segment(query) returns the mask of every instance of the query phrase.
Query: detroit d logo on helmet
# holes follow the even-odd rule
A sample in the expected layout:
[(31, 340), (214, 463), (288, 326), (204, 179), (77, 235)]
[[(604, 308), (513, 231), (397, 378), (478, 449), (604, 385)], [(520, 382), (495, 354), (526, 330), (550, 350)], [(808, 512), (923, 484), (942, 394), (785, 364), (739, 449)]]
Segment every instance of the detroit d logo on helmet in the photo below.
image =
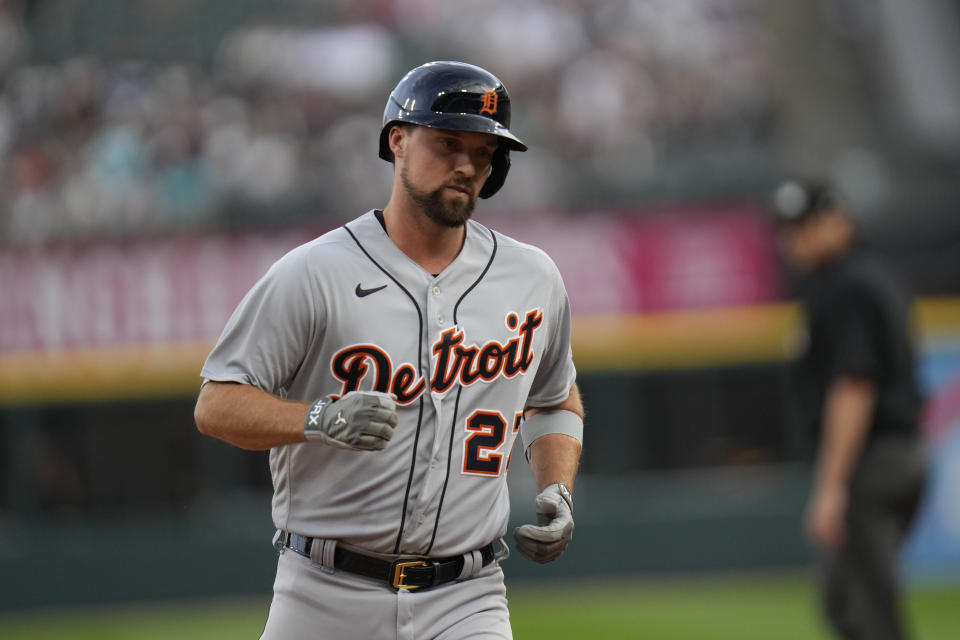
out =
[(481, 107), (479, 111), (481, 114), (486, 113), (492, 115), (496, 115), (498, 104), (498, 97), (495, 90), (488, 90), (481, 95)]

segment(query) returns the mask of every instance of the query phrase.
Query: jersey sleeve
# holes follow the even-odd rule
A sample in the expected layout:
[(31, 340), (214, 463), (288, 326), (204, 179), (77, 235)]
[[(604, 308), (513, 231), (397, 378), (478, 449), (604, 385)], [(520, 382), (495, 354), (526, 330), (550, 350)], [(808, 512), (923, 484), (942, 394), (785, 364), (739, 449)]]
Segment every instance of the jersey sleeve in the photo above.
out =
[(830, 377), (849, 376), (861, 376), (873, 378), (877, 376), (880, 363), (878, 323), (882, 321), (868, 287), (864, 283), (849, 282), (839, 289), (833, 302), (834, 308), (833, 316), (825, 327), (830, 347), (827, 351), (829, 360), (826, 369)]
[(527, 406), (536, 407), (549, 407), (559, 404), (565, 400), (576, 380), (576, 371), (572, 355), (571, 340), (571, 310), (566, 290), (559, 272), (554, 264), (550, 261), (552, 286), (551, 307), (544, 311), (548, 324), (548, 340), (544, 348), (542, 359), (527, 399)]
[(203, 367), (201, 373), (205, 380), (250, 384), (270, 393), (285, 396), (284, 389), (301, 365), (311, 342), (322, 322), (322, 311), (312, 287), (306, 262), (307, 254), (302, 248), (291, 252), (276, 262), (245, 296), (231, 316)]

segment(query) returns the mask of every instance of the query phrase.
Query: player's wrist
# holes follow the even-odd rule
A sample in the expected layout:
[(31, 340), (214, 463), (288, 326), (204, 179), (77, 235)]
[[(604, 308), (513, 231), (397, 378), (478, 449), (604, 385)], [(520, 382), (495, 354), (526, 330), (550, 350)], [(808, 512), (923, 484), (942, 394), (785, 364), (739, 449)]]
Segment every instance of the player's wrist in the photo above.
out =
[(322, 427), (322, 415), (326, 408), (332, 403), (332, 399), (328, 397), (324, 397), (314, 402), (308, 410), (303, 422), (303, 433), (307, 441), (327, 441), (329, 437)]
[(568, 486), (563, 482), (558, 481), (550, 484), (545, 487), (544, 491), (550, 491), (560, 496), (568, 505), (571, 511), (573, 510), (573, 505), (572, 492)]

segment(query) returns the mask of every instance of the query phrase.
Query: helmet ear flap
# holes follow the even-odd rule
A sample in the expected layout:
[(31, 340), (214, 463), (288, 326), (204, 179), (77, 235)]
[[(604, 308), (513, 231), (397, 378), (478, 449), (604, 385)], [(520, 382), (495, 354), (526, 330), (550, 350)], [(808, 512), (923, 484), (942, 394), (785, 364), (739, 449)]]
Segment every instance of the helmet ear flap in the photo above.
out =
[(389, 147), (389, 141), (388, 139), (390, 127), (388, 126), (384, 126), (381, 132), (379, 143), (379, 157), (389, 162), (394, 162), (394, 156)]
[(509, 154), (509, 150), (502, 145), (494, 155), (491, 165), (491, 172), (484, 184), (479, 193), (479, 197), (485, 199), (491, 197), (502, 187), (504, 183), (511, 164)]

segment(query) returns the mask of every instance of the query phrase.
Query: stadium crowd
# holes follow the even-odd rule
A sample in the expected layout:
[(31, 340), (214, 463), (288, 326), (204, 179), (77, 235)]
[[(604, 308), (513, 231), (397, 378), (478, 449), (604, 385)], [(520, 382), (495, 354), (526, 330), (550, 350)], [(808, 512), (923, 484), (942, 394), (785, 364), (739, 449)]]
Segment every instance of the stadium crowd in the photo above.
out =
[[(487, 66), (501, 76), (518, 106), (513, 123), (533, 149), (513, 170), (511, 185), (496, 206), (516, 210), (618, 205), (683, 181), (686, 194), (735, 162), (737, 149), (767, 149), (777, 113), (769, 35), (752, 0), (654, 0), (491, 2), (446, 3), (439, 0), (387, 0), (365, 3), (333, 3), (324, 23), (295, 25), (256, 20), (231, 31), (208, 59), (177, 60), (83, 52), (53, 60), (39, 58), (30, 46), (34, 35), (22, 3), (6, 0), (0, 10), (0, 243), (27, 244), (69, 239), (215, 228), (295, 220), (340, 220), (385, 201), (390, 167), (375, 156), (384, 93), (397, 81), (397, 72), (443, 53)], [(762, 157), (746, 167), (746, 175), (768, 163)]]

